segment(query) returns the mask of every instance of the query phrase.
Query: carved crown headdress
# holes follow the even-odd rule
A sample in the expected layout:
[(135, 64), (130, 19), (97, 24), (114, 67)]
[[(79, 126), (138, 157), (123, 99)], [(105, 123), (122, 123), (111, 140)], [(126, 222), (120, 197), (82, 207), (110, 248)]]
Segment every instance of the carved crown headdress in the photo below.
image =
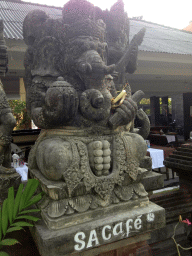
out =
[(94, 5), (89, 2), (85, 0), (72, 0), (70, 1), (64, 5), (62, 13), (63, 17), (63, 21), (65, 24), (69, 24), (71, 28), (67, 35), (68, 38), (71, 38), (81, 36), (90, 36), (99, 38), (103, 42), (105, 38), (105, 23), (100, 20), (96, 21), (94, 15), (95, 9)]

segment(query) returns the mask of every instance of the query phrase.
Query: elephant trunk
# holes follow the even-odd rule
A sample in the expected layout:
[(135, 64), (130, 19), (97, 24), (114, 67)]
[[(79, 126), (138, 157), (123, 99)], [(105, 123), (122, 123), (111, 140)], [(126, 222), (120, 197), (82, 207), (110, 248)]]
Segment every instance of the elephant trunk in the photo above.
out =
[(81, 73), (79, 74), (90, 75), (88, 76), (93, 75), (99, 76), (98, 75), (104, 76), (104, 75), (112, 73), (115, 69), (115, 64), (109, 66), (105, 65), (105, 64), (98, 52), (94, 50), (89, 50), (82, 54), (80, 58), (78, 59), (76, 64), (77, 66), (77, 71)]
[(106, 95), (101, 93), (99, 90), (93, 89), (88, 89), (81, 94), (80, 99), (80, 108), (82, 115), (86, 118), (90, 120), (96, 121), (100, 121), (105, 119), (109, 117), (110, 113), (111, 106), (111, 102), (110, 98)]

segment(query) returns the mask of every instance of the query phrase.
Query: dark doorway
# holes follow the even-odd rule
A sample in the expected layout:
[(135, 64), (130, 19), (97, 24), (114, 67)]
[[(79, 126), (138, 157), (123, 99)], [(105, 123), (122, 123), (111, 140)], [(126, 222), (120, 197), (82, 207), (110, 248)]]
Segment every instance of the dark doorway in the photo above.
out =
[(192, 93), (184, 93), (183, 96), (183, 101), (184, 117), (184, 139), (186, 140), (190, 139), (189, 138), (190, 131), (192, 131)]

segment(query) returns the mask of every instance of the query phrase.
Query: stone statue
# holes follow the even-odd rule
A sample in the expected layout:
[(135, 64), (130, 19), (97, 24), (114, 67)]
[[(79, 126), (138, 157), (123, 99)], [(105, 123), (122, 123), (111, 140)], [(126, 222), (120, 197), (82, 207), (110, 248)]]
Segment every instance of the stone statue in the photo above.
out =
[[(6, 173), (4, 174), (12, 173), (16, 173), (15, 169), (11, 168), (11, 141), (12, 139), (11, 134), (13, 129), (16, 124), (16, 121), (12, 114), (6, 95), (4, 91), (2, 83), (0, 79), (0, 173)], [(3, 22), (4, 21), (0, 20), (0, 75), (4, 75), (7, 71), (7, 67), (8, 61), (7, 51), (5, 43), (3, 36)]]
[[(133, 73), (136, 68), (138, 47), (141, 43), (146, 30), (142, 29), (129, 44), (129, 20), (124, 10), (123, 1), (119, 1), (108, 11), (103, 11), (86, 0), (71, 0), (64, 5), (62, 19), (50, 19), (45, 12), (38, 10), (30, 12), (24, 20), (23, 33), (25, 42), (28, 46), (24, 61), (26, 71), (25, 82), (27, 98), (27, 108), (36, 126), (42, 129), (41, 133), (29, 156), (29, 165), (30, 175), (40, 181), (42, 190), (47, 194), (42, 206), (42, 215), (49, 228), (57, 229), (62, 228), (66, 225), (65, 216), (86, 212), (126, 202), (130, 205), (139, 205), (144, 202), (148, 204), (148, 197), (141, 181), (147, 170), (142, 164), (146, 158), (147, 147), (144, 139), (148, 134), (150, 125), (147, 117), (143, 111), (137, 109), (137, 104), (143, 96), (143, 92), (139, 91), (132, 95), (129, 85), (125, 89), (126, 81), (125, 77), (126, 72)], [(144, 122), (142, 128), (137, 130), (132, 126), (136, 115)], [(80, 216), (78, 222), (85, 221)], [(123, 90), (119, 95), (118, 89)]]
[[(20, 175), (16, 171), (15, 169), (11, 167), (11, 143), (12, 139), (11, 134), (13, 129), (16, 124), (16, 121), (11, 112), (11, 108), (10, 107), (5, 93), (3, 87), (3, 85), (0, 78), (0, 201), (3, 201), (7, 196), (8, 188), (12, 186), (17, 189), (20, 183), (21, 179)], [(4, 21), (0, 20), (0, 76), (2, 75), (4, 76), (8, 69), (7, 65), (8, 61), (7, 49), (5, 43), (3, 35), (3, 22)]]

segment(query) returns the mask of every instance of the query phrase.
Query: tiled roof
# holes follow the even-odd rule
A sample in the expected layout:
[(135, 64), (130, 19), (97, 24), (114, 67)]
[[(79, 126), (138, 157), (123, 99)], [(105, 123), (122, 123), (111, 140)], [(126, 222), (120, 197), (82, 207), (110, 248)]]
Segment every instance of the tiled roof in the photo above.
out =
[(144, 39), (139, 49), (144, 51), (161, 52), (167, 53), (182, 54), (187, 54), (192, 55), (192, 33), (191, 33), (181, 30), (160, 25), (140, 20), (131, 20), (130, 23), (130, 38), (132, 38), (134, 34), (138, 32), (141, 28), (145, 27), (146, 28), (146, 32), (144, 38)]
[[(168, 27), (141, 20), (130, 19), (130, 40), (141, 28), (146, 27), (146, 33), (142, 44), (139, 49), (144, 51), (159, 52), (179, 54), (187, 54), (192, 55), (192, 33), (186, 32), (185, 31)], [(16, 39), (23, 39), (22, 33), (23, 21), (26, 15), (32, 10), (38, 9), (44, 11), (52, 18), (62, 18), (62, 8), (52, 7), (48, 6), (44, 6), (36, 4), (21, 2), (12, 2), (4, 1), (0, 0), (0, 19), (3, 19), (4, 23), (4, 32), (5, 38)]]
[(22, 33), (23, 27), (23, 23), (24, 19), (29, 12), (33, 10), (38, 9), (46, 12), (50, 17), (55, 19), (57, 18), (61, 18), (62, 16), (62, 8), (53, 7), (38, 5), (22, 2), (24, 3), (18, 2), (0, 1), (0, 19), (3, 19), (4, 23), (4, 34), (5, 38), (16, 39), (23, 39), (23, 31)]

